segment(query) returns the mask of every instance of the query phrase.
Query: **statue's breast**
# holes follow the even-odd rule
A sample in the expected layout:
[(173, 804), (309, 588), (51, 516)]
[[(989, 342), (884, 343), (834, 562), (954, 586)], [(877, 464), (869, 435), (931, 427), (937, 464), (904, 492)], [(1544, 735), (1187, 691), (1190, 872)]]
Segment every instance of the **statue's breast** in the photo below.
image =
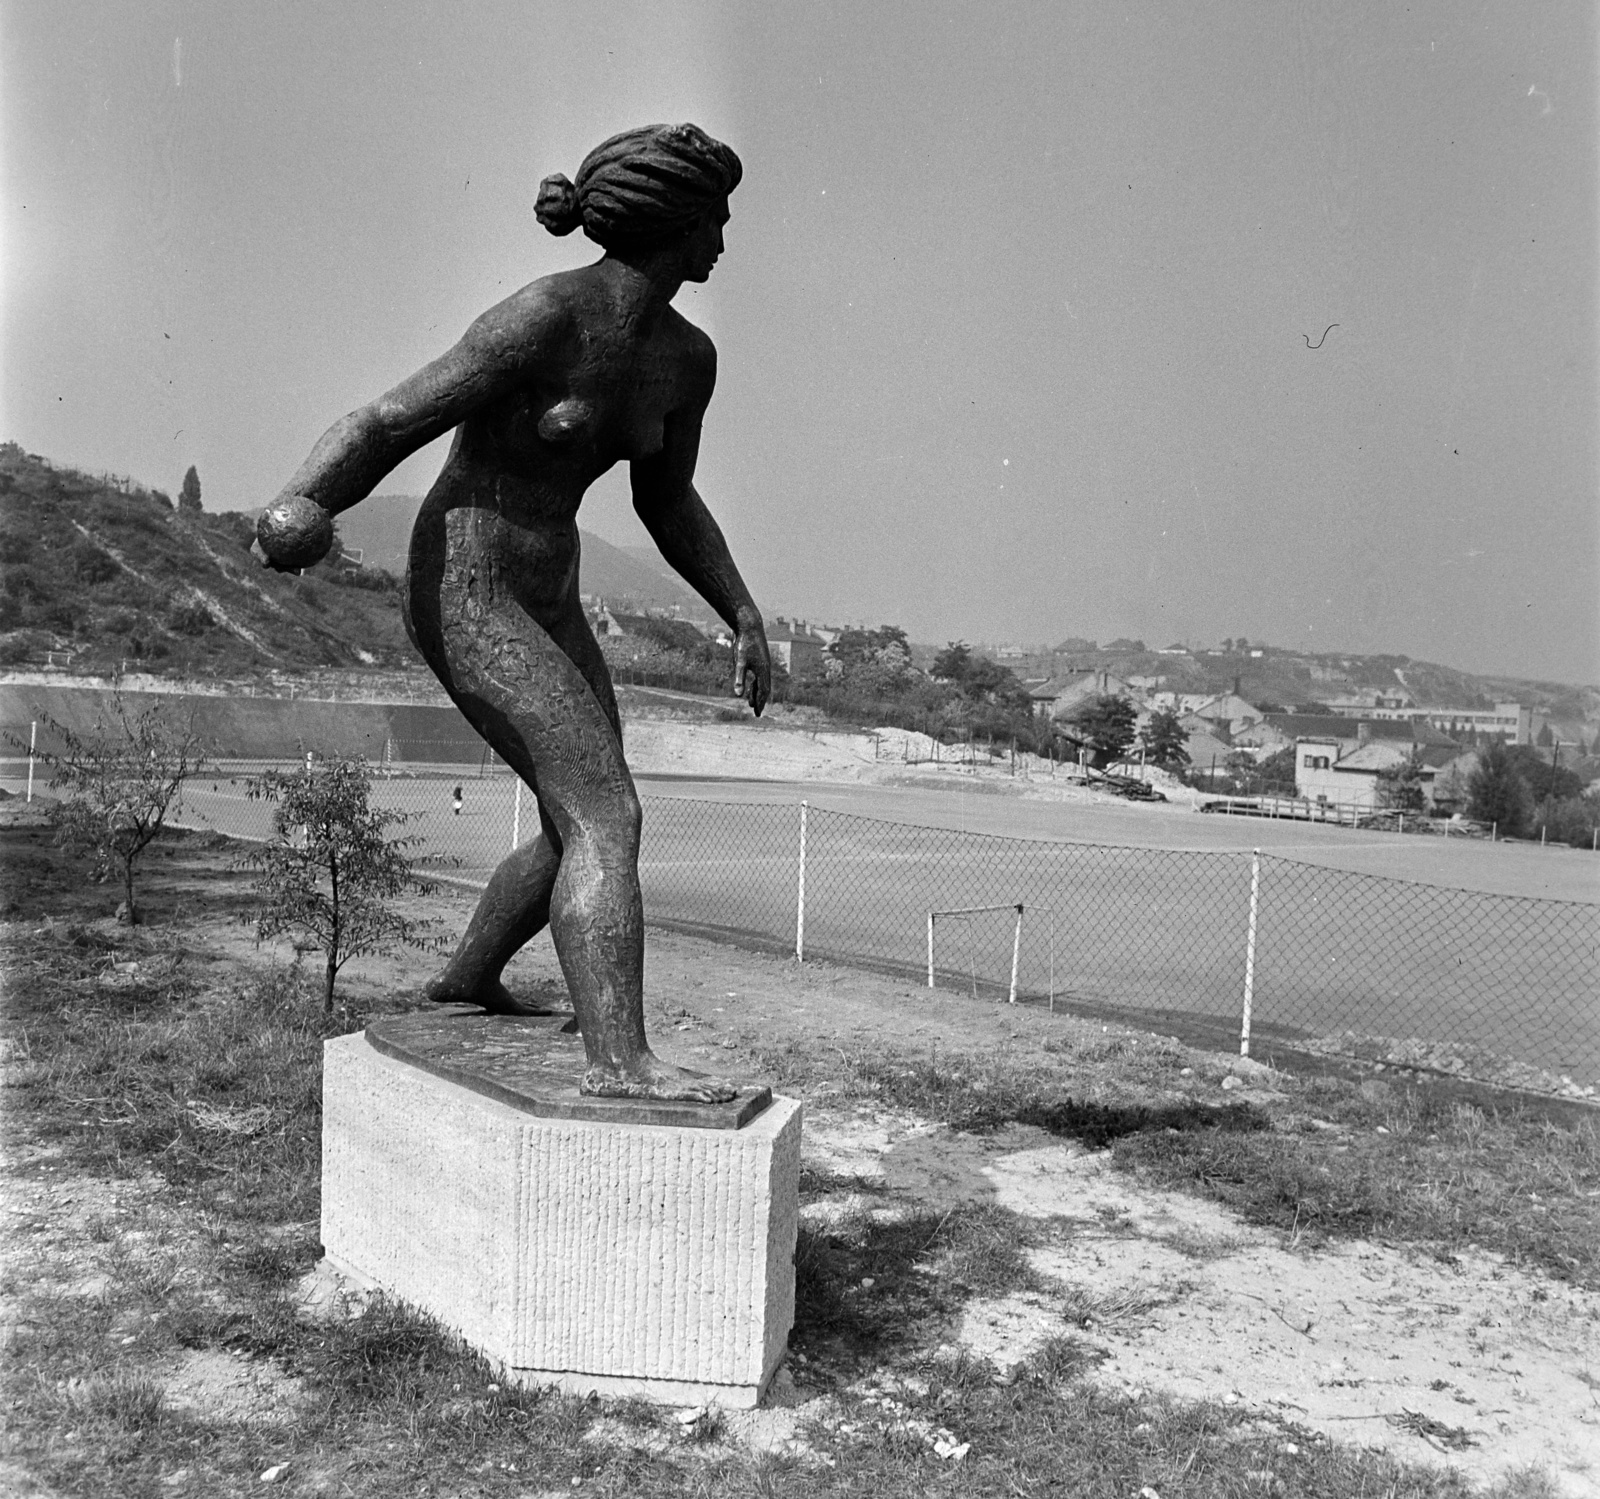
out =
[(568, 446), (596, 436), (597, 415), (594, 405), (584, 398), (574, 396), (562, 400), (551, 406), (539, 417), (536, 430), (543, 441), (556, 446)]

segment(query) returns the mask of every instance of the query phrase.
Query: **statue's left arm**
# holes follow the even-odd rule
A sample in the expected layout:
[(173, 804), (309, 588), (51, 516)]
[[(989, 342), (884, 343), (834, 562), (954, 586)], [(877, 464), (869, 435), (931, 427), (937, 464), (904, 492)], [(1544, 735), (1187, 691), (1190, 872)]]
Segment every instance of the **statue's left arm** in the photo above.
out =
[(715, 610), (735, 635), (735, 695), (745, 696), (758, 716), (771, 695), (771, 662), (762, 617), (732, 558), (722, 532), (693, 485), (702, 418), (714, 378), (713, 361), (693, 402), (667, 416), (662, 451), (631, 463), (633, 506), (666, 560)]

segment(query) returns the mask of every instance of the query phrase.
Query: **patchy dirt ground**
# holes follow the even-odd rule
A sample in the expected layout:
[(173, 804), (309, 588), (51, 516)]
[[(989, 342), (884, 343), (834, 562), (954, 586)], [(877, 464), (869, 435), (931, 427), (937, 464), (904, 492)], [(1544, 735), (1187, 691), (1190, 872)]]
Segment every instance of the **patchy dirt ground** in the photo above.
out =
[[(1600, 1497), (1600, 1296), (1480, 1254), (1445, 1256), (1372, 1244), (1309, 1245), (1295, 1235), (1255, 1229), (1208, 1202), (1143, 1186), (1099, 1152), (1015, 1124), (988, 1136), (961, 1135), (917, 1117), (846, 1098), (825, 1082), (806, 1090), (805, 1165), (840, 1186), (806, 1205), (812, 1219), (944, 1212), (961, 1203), (992, 1204), (1045, 1226), (1048, 1242), (1029, 1251), (1041, 1290), (969, 1301), (960, 1316), (925, 1330), (930, 1346), (988, 1359), (1004, 1381), (1048, 1338), (1070, 1327), (1103, 1355), (1091, 1377), (1116, 1387), (1213, 1399), (1244, 1407), (1270, 1428), (1307, 1428), (1489, 1481), (1522, 1464), (1547, 1465), (1566, 1495)], [(683, 1064), (737, 1075), (779, 1055), (1009, 1049), (1024, 1059), (1104, 1031), (1098, 1023), (979, 1002), (852, 970), (810, 965), (657, 933), (648, 942), (647, 1013), (658, 1050)], [(108, 1182), (82, 1175), (67, 1158), (8, 1145), (0, 1270), (10, 1299), (29, 1291), (76, 1299), (100, 1296), (109, 1256), (134, 1256), (153, 1278), (182, 1275), (182, 1241), (205, 1227), (175, 1219), (148, 1180)], [(240, 917), (243, 890), (220, 847), (210, 858), (154, 859), (148, 886), (153, 928), (179, 940), (193, 962), (281, 963), (293, 953), (258, 949)], [(215, 1350), (191, 1355), (161, 1371), (170, 1402), (266, 1423), (293, 1421), (302, 1392), (247, 1358)], [(11, 920), (36, 923), (68, 907), (90, 916), (115, 904), (112, 893), (59, 878), (46, 854), (11, 858), (5, 896)], [(732, 1436), (765, 1447), (792, 1442), (808, 1417), (826, 1417), (829, 1402), (798, 1361), (780, 1380), (769, 1408), (729, 1421)], [(1198, 1083), (1270, 1108), (1282, 1101), (1275, 1074), (1255, 1063), (1195, 1055)], [(364, 995), (415, 994), (440, 960), (407, 956), (352, 964), (346, 982)], [(556, 994), (561, 987), (552, 949), (538, 940), (507, 975), (513, 989)], [(471, 893), (446, 891), (418, 904), (457, 931), (474, 902)], [(0, 1492), (29, 1492), (21, 1478), (0, 1468)], [(133, 1321), (112, 1333), (134, 1342), (141, 1330)]]
[[(1405, 1459), (1448, 1465), (1481, 1482), (1526, 1464), (1549, 1464), (1567, 1494), (1600, 1497), (1600, 1297), (1480, 1254), (1449, 1256), (1363, 1244), (1308, 1248), (1290, 1236), (1252, 1228), (1213, 1204), (1143, 1186), (1096, 1152), (1018, 1125), (988, 1137), (962, 1135), (909, 1116), (827, 1098), (807, 1099), (804, 1158), (813, 1169), (884, 1184), (871, 1210), (894, 1213), (983, 1201), (1054, 1224), (1060, 1242), (1034, 1254), (1034, 1269), (1081, 1307), (1085, 1336), (1109, 1355), (1093, 1377), (1119, 1385), (1245, 1404), (1267, 1421), (1303, 1424), (1341, 1440), (1388, 1448)], [(985, 1004), (850, 970), (810, 967), (674, 936), (656, 936), (649, 945), (647, 996), (660, 1049), (685, 1065), (728, 1071), (750, 1041), (859, 1050), (909, 1041), (956, 1050), (999, 1044), (1033, 1052), (1052, 1038), (1101, 1029), (1070, 1018)], [(1004, 1378), (1063, 1326), (1059, 1295), (973, 1302), (943, 1340), (992, 1361)], [(801, 1372), (798, 1394), (782, 1393), (787, 1419), (764, 1412), (746, 1420), (752, 1439), (782, 1439), (809, 1411)], [(1236, 1059), (1217, 1058), (1214, 1080), (1239, 1079), (1235, 1095), (1270, 1102), (1274, 1074)], [(553, 979), (553, 957), (534, 952), (521, 961), (529, 978)], [(827, 1198), (806, 1211), (825, 1215), (849, 1203)]]

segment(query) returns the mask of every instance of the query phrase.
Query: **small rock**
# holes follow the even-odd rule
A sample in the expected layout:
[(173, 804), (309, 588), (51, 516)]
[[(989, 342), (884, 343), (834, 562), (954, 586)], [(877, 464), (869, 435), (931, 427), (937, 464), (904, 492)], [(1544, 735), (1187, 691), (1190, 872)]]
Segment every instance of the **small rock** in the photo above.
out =
[(131, 909), (127, 901), (123, 901), (116, 907), (115, 920), (122, 925), (132, 925), (132, 914)]
[(259, 1476), (259, 1481), (270, 1484), (278, 1483), (286, 1479), (290, 1466), (286, 1463), (274, 1465), (263, 1471)]
[(1139, 1499), (1161, 1499), (1160, 1493), (1148, 1486), (1144, 1486), (1139, 1492)]
[(1224, 1090), (1233, 1090), (1238, 1089), (1244, 1086), (1243, 1080), (1236, 1076), (1230, 1074), (1222, 1079), (1221, 1086)]
[(1193, 1075), (1193, 1069), (1188, 1067), (1180, 1069), (1179, 1075), (1183, 1077), (1189, 1077)]
[(1285, 1441), (1279, 1444), (1279, 1451), (1283, 1454), (1289, 1456), (1297, 1456), (1300, 1451), (1299, 1445), (1291, 1441)]
[(1301, 1333), (1308, 1333), (1313, 1323), (1313, 1318), (1304, 1308), (1293, 1302), (1285, 1302), (1279, 1310), (1279, 1315), (1284, 1322), (1294, 1330)]

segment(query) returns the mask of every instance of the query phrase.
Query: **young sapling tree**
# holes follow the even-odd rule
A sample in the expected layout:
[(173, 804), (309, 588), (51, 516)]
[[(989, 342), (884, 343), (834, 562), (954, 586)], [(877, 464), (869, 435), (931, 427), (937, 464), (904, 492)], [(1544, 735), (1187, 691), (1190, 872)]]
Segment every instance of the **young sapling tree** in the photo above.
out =
[(400, 897), (420, 888), (409, 851), (419, 841), (412, 837), (391, 837), (389, 830), (408, 821), (411, 814), (371, 805), (371, 770), (364, 758), (309, 758), (293, 772), (270, 771), (247, 782), (249, 797), (275, 802), (272, 839), (244, 855), (243, 863), (259, 871), (255, 887), (257, 937), (265, 939), (289, 932), (325, 956), (324, 1009), (332, 1014), (337, 974), (352, 957), (392, 952), (397, 944), (429, 949), (428, 921), (403, 915), (393, 904)]
[[(47, 746), (36, 755), (51, 771), (50, 788), (62, 794), (51, 813), (58, 843), (93, 858), (97, 879), (121, 876), (129, 924), (138, 923), (134, 878), (139, 857), (161, 832), (187, 778), (201, 773), (206, 760), (192, 714), (176, 721), (171, 708), (158, 699), (135, 711), (129, 708), (120, 689), (115, 687), (90, 728), (82, 733), (42, 712), (38, 719)], [(26, 748), (26, 742), (13, 735), (6, 736), (15, 745)]]

